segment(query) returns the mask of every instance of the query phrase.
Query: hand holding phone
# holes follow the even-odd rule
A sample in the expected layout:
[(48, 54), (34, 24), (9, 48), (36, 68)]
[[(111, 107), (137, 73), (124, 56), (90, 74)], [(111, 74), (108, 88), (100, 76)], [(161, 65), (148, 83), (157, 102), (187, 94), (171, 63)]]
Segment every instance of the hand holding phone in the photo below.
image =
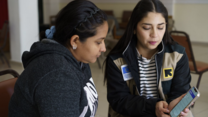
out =
[[(167, 117), (167, 113), (169, 113), (168, 107), (168, 103), (165, 101), (160, 101), (156, 103), (156, 105), (155, 112), (157, 117), (165, 116), (164, 117), (166, 116)], [(170, 117), (169, 115), (168, 117)]]
[(196, 100), (200, 95), (199, 91), (194, 87), (192, 87), (180, 101), (181, 102), (177, 102), (179, 103), (171, 110), (170, 115), (172, 117), (176, 117), (186, 108), (190, 106), (192, 106), (190, 105), (196, 101)]

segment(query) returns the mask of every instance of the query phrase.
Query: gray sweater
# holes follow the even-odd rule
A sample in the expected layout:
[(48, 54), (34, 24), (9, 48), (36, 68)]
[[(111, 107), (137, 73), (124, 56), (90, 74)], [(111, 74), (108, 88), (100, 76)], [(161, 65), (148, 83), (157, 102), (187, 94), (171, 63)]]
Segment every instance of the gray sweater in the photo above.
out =
[(24, 52), (22, 57), (22, 61), (25, 69), (20, 76), (15, 84), (14, 93), (11, 98), (9, 106), (9, 116), (12, 117), (94, 117), (97, 109), (98, 103), (98, 97), (97, 92), (95, 88), (91, 74), (90, 68), (88, 64), (81, 63), (82, 67), (81, 66), (72, 55), (68, 49), (54, 41), (49, 41), (47, 39), (41, 42), (37, 42), (33, 44), (29, 52)]

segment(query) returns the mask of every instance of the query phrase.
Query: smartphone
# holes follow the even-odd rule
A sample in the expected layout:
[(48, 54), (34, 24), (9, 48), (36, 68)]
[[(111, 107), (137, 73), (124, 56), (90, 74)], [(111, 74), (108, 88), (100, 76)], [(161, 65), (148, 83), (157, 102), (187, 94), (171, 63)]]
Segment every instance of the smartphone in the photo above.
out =
[(192, 106), (190, 105), (196, 101), (196, 100), (200, 95), (200, 94), (196, 87), (192, 87), (181, 100), (171, 111), (170, 114), (171, 117), (176, 117), (186, 108)]

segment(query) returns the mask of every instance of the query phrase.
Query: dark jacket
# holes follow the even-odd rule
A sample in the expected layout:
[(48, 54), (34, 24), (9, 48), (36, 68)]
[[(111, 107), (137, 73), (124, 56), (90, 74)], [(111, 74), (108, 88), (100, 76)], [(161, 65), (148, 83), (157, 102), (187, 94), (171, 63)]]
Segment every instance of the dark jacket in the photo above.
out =
[(24, 52), (22, 57), (22, 61), (25, 69), (20, 76), (15, 84), (14, 93), (11, 98), (9, 106), (9, 116), (12, 117), (75, 117), (89, 117), (94, 116), (97, 109), (98, 103), (98, 96), (92, 79), (91, 74), (90, 68), (88, 64), (80, 63), (74, 58), (68, 49), (55, 41), (47, 39), (41, 42), (37, 42), (33, 44), (29, 52)]
[[(109, 102), (110, 106), (109, 113), (112, 117), (135, 116), (146, 117), (151, 116), (155, 117), (155, 107), (157, 102), (161, 100), (166, 100), (169, 104), (173, 100), (185, 93), (189, 90), (190, 86), (191, 77), (190, 73), (188, 60), (187, 56), (185, 52), (185, 48), (177, 44), (169, 45), (163, 45), (163, 41), (159, 46), (159, 52), (155, 56), (156, 65), (157, 73), (157, 78), (158, 98), (145, 99), (147, 98), (140, 95), (140, 77), (138, 65), (136, 46), (136, 40), (132, 40), (124, 51), (123, 53), (119, 53), (108, 56), (106, 69), (107, 71), (107, 98)], [(131, 74), (133, 79), (126, 81), (124, 81), (121, 70), (121, 65), (127, 65)]]

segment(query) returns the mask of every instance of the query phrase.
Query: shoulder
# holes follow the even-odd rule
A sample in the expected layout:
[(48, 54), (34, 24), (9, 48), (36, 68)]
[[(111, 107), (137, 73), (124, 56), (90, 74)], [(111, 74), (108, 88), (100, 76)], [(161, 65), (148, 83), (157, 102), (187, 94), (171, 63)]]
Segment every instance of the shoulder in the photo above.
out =
[(107, 63), (108, 65), (105, 67), (109, 67), (113, 68), (113, 66), (116, 67), (117, 70), (117, 67), (120, 71), (121, 70), (121, 66), (127, 64), (125, 60), (124, 59), (122, 54), (115, 54), (108, 56)]
[(177, 43), (173, 44), (169, 44), (165, 45), (165, 49), (164, 52), (170, 53), (175, 52), (182, 53), (180, 54), (184, 53), (185, 49), (186, 48), (182, 46)]
[(165, 45), (164, 52), (167, 53), (171, 53), (176, 52), (182, 54), (184, 53), (185, 49), (186, 48), (182, 46), (177, 43), (173, 44), (170, 45), (170, 44)]
[(82, 87), (81, 84), (83, 84), (81, 81), (80, 77), (75, 73), (65, 69), (61, 68), (57, 69), (56, 69), (50, 72), (49, 72), (42, 77), (39, 81), (38, 83), (37, 81), (37, 86), (34, 88), (38, 91), (44, 93), (42, 92), (48, 91), (48, 92), (50, 91), (56, 93), (54, 92), (65, 91), (73, 90), (79, 92), (80, 92)]
[(42, 76), (43, 77), (39, 79), (41, 80), (37, 83), (39, 84), (44, 83), (53, 84), (55, 87), (55, 85), (59, 85), (61, 84), (62, 86), (67, 85), (72, 86), (76, 85), (74, 86), (78, 86), (81, 84), (79, 83), (81, 80), (77, 73), (73, 70), (69, 69), (65, 69), (65, 68), (66, 67), (62, 68), (55, 69), (49, 72)]
[(165, 62), (169, 61), (170, 62), (171, 61), (175, 63), (178, 63), (182, 58), (186, 57), (186, 54), (185, 47), (182, 46), (176, 43), (174, 44), (169, 45), (171, 44), (169, 44), (165, 45), (164, 52), (164, 59), (167, 61)]

